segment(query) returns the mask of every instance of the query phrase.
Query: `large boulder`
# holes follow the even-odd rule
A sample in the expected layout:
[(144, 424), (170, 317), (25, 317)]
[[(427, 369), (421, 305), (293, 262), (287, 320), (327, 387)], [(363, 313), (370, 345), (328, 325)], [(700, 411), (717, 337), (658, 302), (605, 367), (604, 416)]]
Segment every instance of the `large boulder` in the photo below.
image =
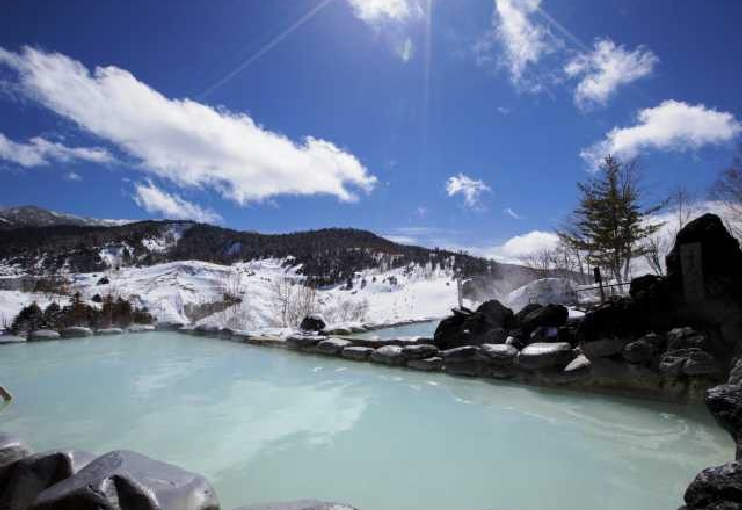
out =
[(594, 341), (581, 343), (580, 347), (585, 354), (591, 359), (616, 356), (616, 355), (621, 354), (624, 349), (632, 340), (631, 338), (608, 337)]
[(629, 363), (640, 364), (648, 364), (652, 362), (664, 346), (664, 339), (658, 335), (651, 333), (640, 338), (625, 345), (622, 351), (622, 355)]
[(414, 370), (430, 372), (435, 371), (441, 371), (443, 364), (443, 359), (438, 356), (422, 359), (411, 359), (407, 361), (407, 367)]
[(97, 457), (89, 452), (67, 450), (69, 451), (56, 451), (40, 453), (28, 456), (15, 463), (7, 478), (4, 489), (0, 493), (0, 499), (3, 503), (2, 510), (26, 510), (43, 490), (74, 475)]
[(566, 324), (569, 317), (568, 309), (562, 305), (549, 304), (535, 309), (526, 315), (521, 321), (519, 325), (520, 329), (528, 334), (537, 328), (558, 328)]
[[(124, 333), (124, 330), (121, 328), (117, 328), (113, 327), (111, 328), (103, 328), (95, 330), (95, 334), (99, 336), (107, 336), (120, 335)], [(217, 333), (221, 334), (221, 328)]]
[(203, 476), (144, 456), (130, 451), (114, 451), (97, 458), (74, 475), (44, 490), (29, 509), (34, 510), (220, 510), (214, 489)]
[(477, 309), (475, 313), (480, 314), (484, 316), (490, 329), (497, 327), (507, 329), (513, 327), (514, 323), (514, 314), (512, 310), (501, 303), (497, 300), (490, 300), (481, 304)]
[(504, 367), (513, 366), (516, 357), (518, 353), (517, 349), (511, 345), (507, 344), (482, 344), (479, 348), (478, 356), (486, 363), (498, 367)]
[(314, 335), (291, 335), (286, 338), (286, 343), (289, 349), (300, 350), (309, 350), (314, 348), (322, 341), (326, 340), (326, 337)]
[(677, 350), (691, 348), (697, 348), (705, 350), (709, 350), (710, 346), (706, 335), (703, 334), (690, 327), (684, 327), (682, 328), (675, 328), (667, 333), (667, 350)]
[(93, 335), (93, 331), (89, 328), (85, 327), (69, 327), (63, 329), (59, 332), (62, 338), (75, 338), (88, 337)]
[(400, 366), (406, 364), (406, 357), (405, 359), (403, 348), (398, 346), (388, 345), (375, 350), (370, 356), (370, 361), (377, 363), (394, 366)]
[(337, 338), (332, 338), (330, 339), (324, 340), (318, 343), (315, 348), (315, 351), (322, 354), (331, 355), (339, 355), (346, 347), (350, 347), (351, 343), (350, 341)]
[(733, 361), (732, 365), (727, 382), (729, 384), (739, 385), (742, 384), (742, 356)]
[(690, 348), (671, 351), (667, 351), (660, 360), (659, 367), (660, 373), (667, 377), (676, 377), (680, 375), (691, 376), (717, 376), (722, 372), (713, 356), (705, 351), (695, 348)]
[(40, 341), (55, 340), (60, 338), (60, 334), (55, 330), (43, 329), (36, 330), (28, 332), (28, 341)]
[(356, 508), (347, 504), (337, 503), (333, 503), (314, 501), (296, 501), (298, 502), (280, 503), (267, 503), (242, 507), (235, 510), (359, 510)]
[(344, 348), (341, 354), (343, 358), (360, 361), (364, 361), (368, 359), (371, 354), (376, 350), (369, 347), (361, 347), (353, 346)]
[(528, 370), (538, 370), (558, 368), (563, 369), (574, 357), (571, 345), (568, 343), (535, 343), (528, 346), (519, 352), (517, 358), (517, 365), (521, 368)]
[(462, 325), (467, 316), (472, 313), (465, 310), (455, 310), (452, 315), (442, 320), (438, 325), (435, 331), (433, 340), (435, 345), (440, 349), (447, 349), (461, 346), (463, 343), (461, 336)]
[(302, 319), (300, 325), (300, 329), (306, 331), (316, 331), (318, 332), (324, 330), (326, 323), (324, 319), (321, 315), (317, 314), (310, 314)]
[(473, 312), (467, 309), (453, 309), (453, 315), (440, 322), (434, 334), (433, 342), (439, 349), (444, 350), (469, 345), (477, 345), (483, 343), (493, 343), (504, 342), (507, 337), (507, 330), (515, 325), (515, 317), (511, 309), (506, 307), (496, 300), (488, 300), (481, 305)]
[(26, 338), (20, 337), (20, 336), (8, 335), (0, 335), (0, 345), (7, 344), (26, 343)]
[(736, 442), (742, 439), (742, 387), (735, 385), (726, 384), (707, 389), (704, 401), (710, 412), (722, 428), (729, 432), (732, 437)]
[(418, 359), (422, 359), (429, 358), (437, 356), (439, 351), (434, 345), (422, 343), (422, 344), (407, 345), (403, 347), (403, 354), (407, 360)]
[(686, 490), (684, 497), (687, 510), (739, 510), (742, 506), (742, 464), (736, 460), (719, 466), (706, 468), (697, 475)]
[(700, 243), (701, 247), (701, 266), (703, 274), (705, 297), (709, 299), (733, 299), (738, 303), (742, 302), (742, 250), (737, 240), (728, 232), (720, 218), (714, 214), (706, 214), (686, 224), (677, 234), (674, 247), (666, 257), (667, 279), (672, 289), (678, 294), (682, 294), (683, 277), (681, 263), (681, 246), (685, 244)]
[(18, 461), (32, 454), (30, 447), (18, 437), (8, 433), (0, 432), (0, 495), (1, 495), (8, 476), (12, 470), (13, 465)]

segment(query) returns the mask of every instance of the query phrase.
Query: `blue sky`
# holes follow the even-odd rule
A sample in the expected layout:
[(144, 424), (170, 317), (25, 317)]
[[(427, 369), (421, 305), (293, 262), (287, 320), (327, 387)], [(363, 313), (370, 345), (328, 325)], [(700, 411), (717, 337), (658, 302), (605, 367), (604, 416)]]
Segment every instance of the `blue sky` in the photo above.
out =
[(596, 159), (608, 152), (642, 159), (646, 188), (659, 198), (679, 182), (703, 194), (719, 170), (730, 162), (742, 130), (738, 27), (742, 6), (737, 0), (696, 1), (480, 0), (235, 0), (207, 2), (12, 2), (3, 6), (0, 22), (0, 205), (33, 204), (86, 216), (135, 219), (170, 217), (194, 218), (240, 229), (279, 232), (334, 226), (366, 228), (401, 241), (468, 248), (507, 259), (542, 242), (576, 203), (575, 183), (588, 177)]

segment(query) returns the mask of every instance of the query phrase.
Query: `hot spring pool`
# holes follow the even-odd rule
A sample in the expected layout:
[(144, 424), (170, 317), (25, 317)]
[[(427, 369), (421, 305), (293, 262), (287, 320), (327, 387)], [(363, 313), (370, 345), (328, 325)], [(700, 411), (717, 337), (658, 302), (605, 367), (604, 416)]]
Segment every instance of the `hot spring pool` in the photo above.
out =
[(204, 474), (213, 482), (225, 510), (249, 503), (310, 498), (347, 501), (365, 510), (596, 510), (676, 510), (687, 484), (700, 469), (733, 458), (733, 443), (702, 408), (544, 390), (400, 370), (169, 333), (152, 333), (0, 347), (0, 381), (15, 395), (15, 403), (0, 414), (0, 429), (22, 435), (37, 450), (68, 446), (103, 453), (111, 449), (130, 448)]

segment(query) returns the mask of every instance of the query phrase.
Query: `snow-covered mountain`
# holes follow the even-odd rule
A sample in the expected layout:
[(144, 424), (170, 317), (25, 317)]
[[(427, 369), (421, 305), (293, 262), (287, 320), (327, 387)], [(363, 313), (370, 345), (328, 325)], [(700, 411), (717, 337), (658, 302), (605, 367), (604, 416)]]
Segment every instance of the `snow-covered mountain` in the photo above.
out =
[(4, 207), (0, 207), (0, 228), (44, 227), (68, 225), (75, 226), (112, 226), (123, 225), (132, 222), (128, 220), (97, 219), (82, 217), (70, 214), (56, 212), (31, 205), (24, 206)]

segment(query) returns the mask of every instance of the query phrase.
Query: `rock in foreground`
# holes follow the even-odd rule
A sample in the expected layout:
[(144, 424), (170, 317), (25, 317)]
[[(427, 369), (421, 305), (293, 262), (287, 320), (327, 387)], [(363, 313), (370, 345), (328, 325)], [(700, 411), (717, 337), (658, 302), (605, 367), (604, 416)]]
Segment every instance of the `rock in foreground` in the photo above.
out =
[(73, 476), (62, 481), (43, 491), (30, 508), (34, 510), (220, 510), (214, 490), (204, 477), (130, 451), (114, 451), (99, 457)]

